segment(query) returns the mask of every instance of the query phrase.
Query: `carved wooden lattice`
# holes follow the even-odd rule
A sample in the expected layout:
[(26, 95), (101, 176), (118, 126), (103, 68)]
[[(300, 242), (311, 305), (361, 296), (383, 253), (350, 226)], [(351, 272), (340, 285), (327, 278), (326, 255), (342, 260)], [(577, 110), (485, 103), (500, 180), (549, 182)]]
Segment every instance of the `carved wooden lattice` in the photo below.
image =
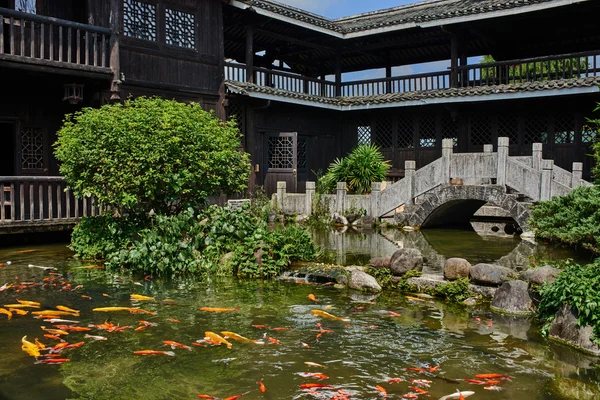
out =
[(167, 8), (165, 9), (165, 40), (167, 44), (181, 47), (194, 49), (196, 45), (195, 42), (195, 15)]
[(392, 122), (391, 118), (383, 117), (377, 119), (375, 127), (375, 133), (373, 143), (382, 148), (393, 148), (393, 131)]
[(518, 118), (516, 115), (508, 114), (503, 114), (498, 117), (498, 137), (509, 137), (509, 144), (518, 144)]
[(361, 120), (358, 122), (357, 133), (358, 144), (371, 144), (372, 129), (368, 120)]
[(305, 137), (298, 137), (297, 142), (297, 168), (300, 169), (306, 169), (307, 165), (307, 138)]
[(545, 115), (535, 115), (533, 116), (525, 116), (524, 141), (525, 144), (540, 143), (548, 143), (548, 128), (547, 119)]
[(135, 0), (124, 0), (123, 5), (123, 31), (125, 35), (134, 38), (152, 41), (156, 41), (156, 6), (154, 5)]
[(419, 135), (419, 147), (435, 147), (436, 141), (436, 119), (434, 114), (425, 114), (420, 116)]
[(491, 122), (489, 116), (477, 114), (472, 116), (471, 120), (470, 141), (472, 146), (480, 146), (492, 143), (491, 132)]
[(573, 115), (557, 115), (555, 119), (555, 127), (554, 144), (567, 144), (575, 142), (575, 123)]
[(587, 125), (586, 125), (582, 127), (581, 134), (581, 139), (582, 143), (589, 144), (594, 142), (598, 136), (598, 132), (593, 128)]
[(398, 133), (397, 142), (399, 148), (413, 148), (414, 146), (413, 136), (414, 128), (414, 120), (412, 114), (403, 114), (398, 117)]
[(453, 139), (453, 146), (458, 146), (458, 125), (455, 119), (453, 119), (451, 115), (443, 115), (441, 120), (442, 138), (447, 139)]
[(245, 126), (245, 108), (243, 104), (237, 101), (231, 100), (230, 99), (228, 109), (228, 119), (230, 120), (234, 118), (239, 129), (242, 135), (245, 135), (246, 131)]
[(43, 130), (38, 128), (25, 127), (21, 129), (21, 168), (25, 170), (28, 169), (33, 169), (38, 170), (44, 168), (44, 143)]
[(293, 137), (269, 137), (268, 142), (268, 162), (269, 168), (273, 168), (290, 169), (294, 168), (293, 163), (293, 154), (294, 150), (293, 145)]

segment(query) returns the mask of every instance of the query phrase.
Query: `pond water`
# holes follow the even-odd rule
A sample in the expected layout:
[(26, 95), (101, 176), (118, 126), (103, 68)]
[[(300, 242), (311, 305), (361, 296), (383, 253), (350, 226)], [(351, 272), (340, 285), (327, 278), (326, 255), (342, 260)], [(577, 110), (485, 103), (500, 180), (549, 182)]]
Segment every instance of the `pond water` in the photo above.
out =
[[(95, 328), (88, 332), (71, 332), (63, 338), (70, 343), (85, 342), (81, 347), (65, 350), (60, 354), (71, 361), (58, 365), (36, 364), (35, 359), (21, 350), (21, 339), (25, 334), (30, 341), (37, 337), (48, 346), (58, 344), (56, 340), (43, 338), (42, 326), (49, 328), (52, 324), (27, 316), (14, 315), (10, 321), (0, 313), (0, 341), (3, 345), (0, 360), (0, 399), (194, 399), (201, 393), (223, 398), (244, 393), (243, 399), (291, 399), (332, 398), (339, 389), (351, 393), (350, 399), (383, 399), (376, 385), (386, 388), (388, 399), (401, 399), (403, 394), (411, 393), (412, 379), (432, 381), (419, 387), (430, 393), (420, 399), (436, 399), (460, 389), (474, 391), (473, 399), (545, 399), (556, 400), (597, 398), (600, 372), (595, 359), (541, 338), (527, 319), (508, 317), (492, 313), (486, 308), (466, 309), (437, 302), (413, 302), (397, 292), (368, 297), (329, 286), (276, 280), (267, 282), (229, 280), (197, 281), (190, 279), (164, 280), (125, 276), (99, 269), (79, 268), (89, 265), (74, 259), (64, 244), (26, 248), (0, 248), (0, 287), (5, 283), (16, 285), (0, 293), (0, 305), (16, 303), (17, 299), (41, 302), (43, 309), (62, 305), (81, 311), (80, 317), (60, 317), (80, 321), (79, 326), (98, 325), (106, 321), (131, 328), (111, 333)], [(191, 351), (164, 347), (163, 340), (175, 341), (188, 346), (205, 336), (204, 331), (232, 331), (251, 339), (262, 339), (265, 334), (280, 343), (253, 344), (234, 341), (231, 350), (224, 346), (193, 347)], [(464, 381), (482, 373), (497, 373), (511, 377), (496, 384), (502, 391), (491, 391)], [(139, 307), (157, 313), (150, 315), (93, 312), (93, 308), (110, 306)], [(315, 308), (351, 320), (346, 322), (318, 318), (311, 313)], [(175, 356), (158, 355), (140, 356), (132, 352), (145, 349), (173, 351)], [(334, 389), (317, 389), (312, 393), (300, 388), (305, 383), (330, 384)], [(199, 311), (201, 307), (229, 307), (238, 309), (231, 312), (215, 313)], [(154, 297), (154, 301), (133, 302), (129, 301), (131, 293)], [(307, 372), (322, 373), (330, 377), (323, 380), (302, 376)], [(438, 365), (439, 369), (433, 373), (406, 370)], [(141, 319), (157, 325), (135, 332)], [(105, 336), (106, 342), (85, 338), (85, 334)], [(27, 265), (55, 267), (57, 271), (47, 271)], [(328, 331), (318, 338), (318, 322)], [(266, 393), (258, 391), (260, 379), (265, 383)], [(319, 363), (325, 367), (309, 367), (305, 362)], [(402, 378), (402, 383), (388, 383), (391, 378)], [(306, 297), (311, 293), (320, 301), (316, 303)], [(259, 329), (252, 326), (259, 324), (271, 329)]]

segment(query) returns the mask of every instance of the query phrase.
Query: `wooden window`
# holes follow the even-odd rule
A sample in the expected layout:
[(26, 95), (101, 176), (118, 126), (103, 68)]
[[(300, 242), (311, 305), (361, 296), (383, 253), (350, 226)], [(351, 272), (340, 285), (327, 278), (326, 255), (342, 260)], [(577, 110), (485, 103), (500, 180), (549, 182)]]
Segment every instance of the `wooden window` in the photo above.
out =
[(297, 168), (300, 169), (306, 169), (307, 167), (307, 138), (305, 137), (298, 137), (297, 142)]
[(555, 127), (554, 144), (569, 144), (575, 142), (575, 123), (573, 115), (558, 115), (555, 119)]
[(419, 147), (435, 147), (436, 143), (436, 120), (435, 115), (431, 114), (425, 114), (420, 117), (419, 138)]
[(288, 169), (294, 168), (293, 162), (294, 154), (294, 149), (293, 147), (294, 141), (292, 137), (269, 137), (268, 142), (268, 162), (269, 168)]
[(188, 13), (168, 8), (165, 8), (165, 38), (166, 44), (186, 48), (195, 49), (196, 45), (195, 34), (196, 34), (195, 23), (195, 15)]
[(441, 120), (442, 138), (447, 139), (453, 139), (453, 146), (457, 147), (458, 143), (458, 125), (455, 119), (453, 119), (451, 115), (444, 114)]
[(413, 140), (414, 122), (412, 113), (398, 116), (398, 133), (397, 142), (399, 148), (414, 148)]
[(375, 134), (373, 140), (374, 144), (382, 148), (393, 148), (393, 132), (392, 121), (391, 117), (383, 116), (377, 119), (375, 127)]
[(482, 146), (486, 144), (492, 144), (491, 120), (488, 115), (475, 114), (471, 119), (471, 124), (470, 139), (471, 145), (476, 146)]
[(582, 127), (581, 136), (582, 143), (589, 144), (595, 142), (597, 137), (598, 137), (598, 133), (596, 129), (587, 125), (586, 125)]
[(357, 133), (358, 145), (365, 144), (371, 144), (372, 135), (372, 129), (368, 120), (360, 120), (357, 129)]
[(144, 40), (153, 41), (157, 41), (157, 17), (156, 6), (154, 5), (135, 0), (124, 0), (123, 5), (123, 31), (126, 36)]
[(509, 144), (518, 145), (518, 129), (519, 131), (518, 122), (518, 116), (511, 114), (503, 114), (498, 117), (498, 137), (509, 137)]
[(21, 170), (44, 170), (44, 139), (43, 130), (39, 128), (23, 127), (21, 130)]
[(547, 117), (544, 115), (535, 115), (531, 116), (525, 116), (525, 126), (524, 143), (527, 144), (538, 143), (536, 142), (547, 144), (548, 142), (548, 130)]

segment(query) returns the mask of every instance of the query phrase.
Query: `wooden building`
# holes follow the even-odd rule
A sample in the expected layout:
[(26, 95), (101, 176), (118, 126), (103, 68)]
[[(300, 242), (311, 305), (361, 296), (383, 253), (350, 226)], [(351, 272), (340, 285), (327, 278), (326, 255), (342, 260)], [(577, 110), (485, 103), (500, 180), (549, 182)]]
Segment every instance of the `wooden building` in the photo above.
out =
[[(59, 182), (58, 169), (51, 148), (64, 114), (133, 96), (152, 95), (198, 102), (224, 119), (235, 116), (244, 135), (244, 149), (251, 154), (253, 167), (250, 185), (263, 185), (271, 193), (277, 180), (287, 180), (289, 191), (302, 190), (306, 181), (315, 179), (313, 171), (324, 170), (334, 158), (343, 156), (359, 142), (378, 144), (393, 164), (390, 179), (402, 177), (404, 161), (414, 159), (419, 167), (440, 156), (442, 138), (454, 138), (458, 151), (481, 151), (483, 144), (495, 143), (498, 136), (511, 137), (511, 155), (529, 154), (532, 142), (544, 142), (544, 155), (568, 170), (573, 161), (583, 161), (588, 179), (591, 163), (588, 149), (597, 134), (585, 125), (599, 97), (600, 71), (600, 32), (597, 28), (600, 2), (588, 0), (430, 0), (410, 5), (332, 20), (270, 0), (0, 0), (0, 69), (4, 89), (0, 98), (0, 135), (3, 145), (0, 169), (1, 220), (73, 216)], [(378, 70), (382, 77), (360, 81), (345, 80), (343, 73)], [(401, 74), (416, 64), (438, 61), (438, 72)], [(484, 55), (492, 55), (495, 61), (485, 64), (467, 62)], [(79, 212), (93, 212), (92, 205), (81, 205)]]

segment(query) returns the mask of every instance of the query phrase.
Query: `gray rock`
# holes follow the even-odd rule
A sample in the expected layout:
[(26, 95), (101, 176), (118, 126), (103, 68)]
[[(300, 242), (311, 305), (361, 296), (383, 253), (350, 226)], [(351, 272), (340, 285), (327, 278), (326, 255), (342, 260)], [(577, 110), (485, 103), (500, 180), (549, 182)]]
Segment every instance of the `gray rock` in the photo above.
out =
[(278, 217), (276, 212), (270, 212), (267, 218), (268, 222), (275, 222), (277, 220), (277, 216)]
[(360, 218), (360, 215), (355, 213), (348, 213), (350, 214), (346, 214), (345, 216), (349, 224), (352, 224)]
[(506, 281), (510, 281), (514, 274), (515, 274), (513, 270), (508, 268), (493, 264), (488, 264), (480, 263), (471, 267), (470, 274), (471, 279), (480, 284), (489, 285), (500, 285)]
[(344, 267), (345, 270), (349, 272), (358, 271), (365, 272), (366, 267), (353, 265), (351, 266)]
[(368, 293), (356, 291), (353, 290), (348, 292), (348, 294), (352, 302), (365, 303), (370, 303), (377, 299), (380, 295), (380, 293)]
[(506, 282), (497, 290), (493, 298), (491, 306), (492, 310), (504, 313), (519, 314), (531, 314), (536, 310), (528, 291), (528, 285), (525, 281), (515, 280)]
[(304, 224), (308, 222), (309, 216), (302, 214), (301, 215), (297, 215), (295, 221), (296, 219), (296, 223), (300, 224)]
[(585, 352), (596, 356), (600, 356), (600, 348), (591, 339), (593, 336), (593, 328), (590, 326), (577, 326), (578, 315), (569, 305), (564, 305), (557, 314), (551, 326), (549, 334), (550, 338), (563, 342)]
[(375, 226), (376, 224), (376, 219), (373, 217), (368, 216), (364, 216), (353, 222), (353, 225), (357, 227), (367, 228), (371, 228)]
[(546, 283), (550, 284), (556, 279), (561, 270), (548, 265), (536, 269), (524, 271), (521, 274), (521, 278), (531, 284), (540, 285)]
[(476, 298), (472, 297), (469, 297), (469, 298), (463, 301), (462, 304), (468, 306), (473, 306), (477, 305), (477, 302)]
[(374, 277), (364, 272), (357, 270), (351, 272), (350, 279), (348, 285), (349, 288), (362, 291), (369, 292), (380, 292), (382, 289)]
[(340, 225), (345, 226), (349, 225), (348, 220), (343, 216), (338, 213), (334, 213), (332, 216), (332, 223), (335, 225)]
[(444, 276), (446, 280), (455, 280), (464, 277), (469, 277), (471, 265), (468, 261), (462, 258), (450, 258), (446, 260), (444, 268)]
[(377, 258), (373, 258), (369, 261), (369, 265), (375, 268), (383, 269), (385, 268), (389, 268), (390, 266), (391, 257), (375, 257)]
[(416, 249), (412, 248), (404, 248), (398, 250), (391, 256), (390, 263), (390, 268), (393, 274), (399, 276), (403, 275), (409, 271), (417, 271), (421, 272), (423, 269), (423, 258), (420, 251)]

